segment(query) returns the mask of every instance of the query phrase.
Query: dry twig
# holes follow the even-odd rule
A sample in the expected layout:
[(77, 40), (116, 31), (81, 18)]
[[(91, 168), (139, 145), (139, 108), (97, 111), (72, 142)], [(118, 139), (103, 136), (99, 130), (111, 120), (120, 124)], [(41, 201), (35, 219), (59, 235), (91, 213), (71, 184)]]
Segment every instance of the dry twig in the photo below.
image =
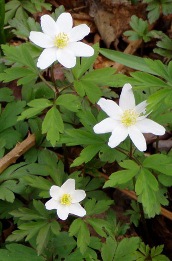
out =
[(21, 143), (17, 143), (14, 149), (13, 149), (2, 158), (0, 160), (0, 173), (2, 173), (7, 167), (16, 162), (17, 159), (32, 147), (35, 145), (35, 135), (33, 134), (29, 134), (27, 138), (22, 142)]

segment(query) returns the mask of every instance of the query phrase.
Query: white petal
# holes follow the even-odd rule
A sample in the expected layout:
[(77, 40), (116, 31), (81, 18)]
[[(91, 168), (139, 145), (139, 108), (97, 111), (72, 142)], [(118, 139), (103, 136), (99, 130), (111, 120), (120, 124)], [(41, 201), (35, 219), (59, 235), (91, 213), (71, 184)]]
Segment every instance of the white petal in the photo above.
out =
[(66, 193), (72, 194), (75, 190), (75, 180), (73, 179), (69, 179), (61, 186), (61, 188), (65, 194)]
[(70, 42), (80, 41), (81, 40), (90, 33), (90, 28), (85, 24), (81, 24), (72, 28), (68, 35), (69, 36)]
[(144, 119), (142, 120), (137, 122), (136, 125), (138, 128), (142, 133), (151, 133), (155, 135), (164, 135), (165, 133), (165, 128), (159, 124), (153, 121), (153, 120), (148, 119)]
[(62, 220), (66, 220), (68, 217), (69, 212), (68, 212), (66, 207), (64, 206), (63, 208), (57, 209), (57, 213), (58, 217)]
[(132, 141), (137, 148), (137, 149), (141, 151), (145, 151), (147, 148), (146, 141), (143, 135), (139, 129), (135, 126), (130, 126), (128, 129), (129, 135)]
[(38, 59), (37, 66), (37, 67), (41, 69), (45, 69), (55, 62), (57, 60), (56, 56), (57, 48), (55, 47), (51, 47), (53, 48), (48, 48), (44, 50), (43, 51), (39, 57)]
[(45, 203), (45, 206), (47, 210), (57, 209), (58, 205), (57, 201), (53, 200), (55, 199), (51, 199)]
[(58, 199), (59, 197), (60, 192), (61, 188), (58, 186), (53, 185), (50, 189), (49, 193), (50, 191), (50, 196), (55, 199)]
[(86, 212), (84, 208), (78, 203), (73, 203), (75, 204), (71, 204), (69, 207), (69, 213), (72, 214), (76, 215), (80, 217), (82, 217), (86, 215)]
[(65, 67), (67, 68), (71, 68), (75, 66), (76, 64), (76, 58), (74, 54), (72, 52), (65, 48), (61, 49), (58, 49), (57, 54), (56, 52), (57, 58), (57, 59), (59, 62), (60, 63)]
[(117, 123), (116, 123), (117, 121), (111, 118), (107, 118), (103, 120), (99, 123), (94, 126), (93, 129), (96, 134), (101, 134), (111, 132), (115, 129)]
[(146, 113), (146, 106), (148, 105), (146, 100), (138, 104), (135, 108), (136, 112), (140, 114), (141, 113)]
[(57, 25), (60, 30), (60, 32), (63, 32), (67, 33), (71, 30), (73, 25), (73, 21), (72, 17), (70, 13), (62, 13), (58, 18), (56, 22)]
[(57, 33), (58, 35), (60, 31), (56, 23), (51, 16), (47, 15), (43, 15), (41, 18), (41, 26), (44, 33), (53, 39), (54, 39), (54, 37)]
[(102, 98), (97, 102), (99, 103), (97, 103), (106, 114), (110, 117), (117, 120), (120, 120), (121, 116), (120, 115), (122, 114), (122, 110), (121, 109), (114, 101), (103, 98)]
[(72, 199), (72, 203), (76, 203), (82, 201), (86, 196), (86, 194), (84, 190), (75, 190), (71, 195)]
[(109, 139), (108, 146), (112, 148), (116, 147), (117, 146), (123, 141), (125, 140), (128, 135), (128, 131), (127, 127), (126, 127), (120, 123), (118, 122), (117, 126), (115, 128), (112, 133), (112, 134)]
[(132, 90), (132, 86), (129, 84), (125, 84), (122, 89), (121, 95), (120, 96), (119, 103), (120, 109), (121, 107), (123, 111), (127, 109), (134, 108), (135, 106), (135, 100), (134, 95)]
[(80, 57), (89, 57), (93, 55), (94, 53), (94, 49), (90, 46), (84, 43), (80, 42), (71, 42), (73, 43), (68, 43), (67, 47), (66, 48), (72, 52), (73, 52), (75, 56)]
[(43, 48), (50, 48), (54, 46), (54, 44), (52, 38), (51, 38), (47, 35), (41, 32), (31, 31), (30, 34), (29, 39), (35, 44)]

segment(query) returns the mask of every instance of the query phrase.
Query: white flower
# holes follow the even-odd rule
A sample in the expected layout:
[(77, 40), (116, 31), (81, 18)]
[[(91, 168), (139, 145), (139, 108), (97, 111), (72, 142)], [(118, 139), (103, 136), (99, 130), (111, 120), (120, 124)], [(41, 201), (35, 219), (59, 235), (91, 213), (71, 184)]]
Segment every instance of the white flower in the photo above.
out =
[(45, 48), (38, 59), (37, 65), (40, 69), (44, 69), (48, 67), (57, 60), (64, 66), (67, 68), (73, 68), (76, 64), (76, 57), (88, 57), (94, 55), (94, 49), (90, 46), (79, 41), (83, 38), (90, 33), (90, 28), (86, 24), (82, 24), (72, 28), (73, 22), (72, 16), (68, 13), (62, 13), (58, 18), (56, 23), (51, 16), (47, 15), (43, 15), (41, 18), (41, 25), (43, 33), (41, 32), (31, 31), (29, 38), (32, 42), (41, 47)]
[(86, 194), (84, 190), (75, 190), (75, 180), (73, 179), (68, 179), (61, 187), (53, 185), (50, 189), (50, 195), (52, 198), (48, 201), (46, 202), (45, 206), (47, 210), (57, 209), (57, 214), (60, 219), (65, 220), (66, 220), (69, 214), (73, 214), (82, 217), (86, 215), (86, 211), (85, 210), (79, 203), (81, 201), (86, 197)]
[(165, 132), (165, 128), (152, 120), (145, 118), (149, 115), (143, 115), (146, 111), (145, 109), (147, 105), (146, 100), (135, 106), (135, 100), (131, 84), (125, 84), (122, 90), (119, 101), (119, 107), (114, 101), (101, 98), (98, 102), (98, 104), (101, 108), (109, 117), (105, 119), (99, 123), (95, 125), (93, 129), (96, 134), (101, 134), (105, 133), (112, 132), (108, 143), (109, 147), (113, 148), (117, 146), (129, 136), (134, 144), (137, 148), (137, 149), (141, 151), (145, 151), (147, 147), (145, 138), (142, 133), (151, 133), (157, 135), (163, 135)]

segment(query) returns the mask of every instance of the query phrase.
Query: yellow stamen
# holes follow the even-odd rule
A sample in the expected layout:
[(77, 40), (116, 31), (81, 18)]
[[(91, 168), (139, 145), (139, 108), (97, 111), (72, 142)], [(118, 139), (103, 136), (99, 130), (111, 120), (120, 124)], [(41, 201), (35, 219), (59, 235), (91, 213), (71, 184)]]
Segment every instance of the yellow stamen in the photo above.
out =
[(68, 34), (63, 33), (59, 33), (56, 37), (55, 35), (54, 43), (56, 47), (60, 48), (64, 48), (67, 44), (69, 40), (68, 36), (66, 35)]
[(71, 205), (72, 201), (72, 198), (70, 194), (63, 194), (63, 195), (60, 199), (60, 203), (64, 205), (68, 205), (67, 206)]
[(139, 116), (139, 114), (133, 109), (126, 109), (128, 110), (124, 110), (126, 111), (122, 114), (121, 121), (124, 125), (128, 127), (135, 124), (136, 123)]

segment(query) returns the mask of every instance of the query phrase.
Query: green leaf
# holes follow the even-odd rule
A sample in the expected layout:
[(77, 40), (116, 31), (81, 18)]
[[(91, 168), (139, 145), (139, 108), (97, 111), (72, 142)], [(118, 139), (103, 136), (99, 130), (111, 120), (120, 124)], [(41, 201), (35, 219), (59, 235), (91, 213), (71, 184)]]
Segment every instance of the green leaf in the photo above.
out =
[(89, 72), (81, 78), (82, 83), (85, 82), (94, 83), (100, 86), (106, 86), (107, 84), (107, 82), (111, 76), (115, 74), (116, 70), (117, 69), (113, 68), (109, 67), (110, 68), (105, 68), (94, 70), (90, 72)]
[(13, 192), (13, 188), (16, 184), (16, 181), (8, 180), (10, 181), (6, 181), (0, 185), (0, 199), (4, 200), (5, 202), (5, 200), (12, 203), (13, 201), (14, 203), (15, 196)]
[(61, 132), (62, 133), (64, 129), (63, 121), (60, 113), (56, 107), (54, 105), (47, 113), (44, 119), (42, 126), (42, 134), (47, 133), (47, 135), (46, 137), (49, 142), (53, 145), (51, 146), (55, 146), (56, 143), (59, 139), (59, 132)]
[(85, 203), (84, 207), (86, 210), (87, 216), (99, 214), (103, 213), (107, 210), (109, 209), (110, 205), (111, 205), (115, 202), (112, 200), (100, 200), (97, 202), (96, 203), (96, 199), (92, 198), (94, 199), (90, 199)]
[(78, 96), (70, 94), (63, 94), (59, 96), (56, 100), (55, 104), (57, 105), (61, 105), (65, 107), (66, 108), (71, 111), (76, 112), (80, 109), (81, 105), (81, 102)]
[(143, 163), (143, 165), (144, 167), (156, 170), (166, 175), (171, 176), (172, 176), (172, 162), (171, 158), (165, 155), (161, 154), (154, 154), (156, 155), (151, 155), (151, 156), (146, 158)]
[(106, 243), (104, 244), (103, 245), (101, 253), (102, 259), (104, 261), (113, 261), (114, 259), (114, 255), (117, 247), (117, 243), (115, 239), (111, 237), (109, 237), (106, 239)]
[(13, 62), (18, 63), (21, 65), (27, 66), (31, 71), (37, 73), (38, 71), (35, 62), (30, 53), (28, 49), (28, 45), (27, 43), (25, 44), (21, 44), (20, 46), (16, 47), (12, 46), (14, 45), (7, 46), (9, 45), (2, 45), (2, 47), (3, 51), (6, 56), (6, 59)]
[(12, 30), (13, 33), (19, 37), (24, 37), (29, 38), (30, 32), (33, 31), (41, 31), (41, 28), (39, 23), (34, 20), (35, 19), (30, 17), (26, 19), (22, 19), (14, 18), (13, 19), (9, 21), (10, 26), (15, 29)]
[(44, 110), (44, 109), (53, 105), (53, 103), (47, 99), (42, 98), (40, 99), (35, 99), (28, 103), (27, 105), (33, 108), (30, 108), (22, 112), (24, 113), (20, 114), (22, 115), (18, 117), (18, 121), (25, 119), (26, 119), (30, 118), (38, 114)]
[(53, 240), (53, 244), (55, 247), (55, 255), (58, 255), (59, 259), (60, 257), (61, 259), (66, 257), (67, 259), (69, 256), (69, 255), (71, 252), (76, 246), (76, 242), (73, 237), (69, 237), (69, 235), (68, 233), (63, 231), (64, 232), (62, 232), (58, 235), (51, 240)]
[(20, 200), (16, 199), (15, 199), (13, 203), (8, 202), (4, 201), (1, 200), (0, 203), (0, 218), (3, 219), (7, 219), (11, 218), (11, 215), (9, 213), (14, 210), (18, 208), (23, 207), (23, 203)]
[(139, 247), (140, 239), (139, 237), (133, 237), (131, 238), (125, 238), (119, 242), (115, 252), (114, 260), (117, 261), (133, 261), (133, 256), (135, 252), (138, 248)]
[(33, 80), (36, 80), (37, 76), (37, 74), (29, 69), (21, 67), (12, 67), (7, 69), (2, 73), (0, 75), (0, 80), (4, 82), (4, 83), (12, 81), (17, 79), (21, 79), (17, 81), (17, 85), (19, 86), (20, 85), (29, 83)]
[(25, 102), (23, 101), (13, 101), (15, 102), (8, 103), (3, 111), (0, 116), (0, 132), (1, 132), (6, 129), (10, 127), (15, 125), (17, 122), (17, 115), (21, 113), (22, 112), (25, 105)]
[(102, 93), (100, 88), (97, 85), (90, 81), (81, 81), (83, 80), (77, 81), (75, 80), (74, 82), (74, 86), (78, 94), (82, 97), (86, 94), (91, 102), (94, 104), (95, 103), (100, 99)]
[(84, 145), (99, 144), (97, 145), (104, 143), (104, 142), (99, 135), (96, 135), (92, 130), (92, 133), (90, 133), (86, 131), (78, 129), (67, 129), (66, 132), (70, 137), (68, 137), (66, 141), (67, 145)]
[(112, 234), (112, 229), (110, 225), (106, 220), (95, 218), (86, 218), (86, 220), (88, 223), (88, 224), (92, 226), (96, 232), (97, 233), (102, 237), (106, 238), (109, 234)]
[(49, 241), (50, 228), (51, 224), (47, 224), (41, 228), (39, 232), (36, 240), (37, 246), (38, 255), (40, 255), (43, 251), (44, 249), (47, 245)]
[(10, 260), (17, 261), (45, 261), (45, 258), (41, 257), (43, 256), (38, 256), (36, 251), (32, 248), (25, 246), (21, 244), (17, 244), (13, 243), (14, 244), (8, 244), (6, 245), (6, 249), (0, 249), (0, 261), (12, 261)]
[(17, 143), (22, 141), (22, 137), (20, 133), (12, 128), (9, 128), (0, 133), (0, 139), (4, 139), (6, 144), (5, 145), (6, 148), (9, 149), (10, 149), (17, 144)]
[(12, 102), (14, 100), (14, 96), (11, 96), (13, 92), (12, 91), (11, 89), (4, 87), (5, 88), (1, 88), (0, 91), (0, 102)]
[(74, 220), (70, 227), (69, 232), (69, 234), (70, 236), (77, 235), (77, 245), (80, 249), (81, 253), (83, 254), (85, 253), (90, 242), (90, 236), (89, 229), (88, 229), (86, 224), (82, 219), (78, 218), (79, 219)]
[(81, 60), (81, 65), (79, 61), (80, 59), (81, 58), (77, 58), (77, 63), (75, 67), (73, 69), (72, 67), (72, 72), (76, 79), (79, 79), (87, 70), (91, 68), (91, 65), (93, 65), (98, 56), (99, 46), (100, 45), (96, 44), (92, 46), (94, 49), (94, 55), (90, 57), (83, 57)]
[(136, 56), (127, 54), (120, 52), (117, 51), (100, 48), (100, 53), (107, 58), (111, 60), (124, 65), (131, 68), (145, 72), (147, 72), (152, 74), (156, 74), (153, 70), (152, 71), (146, 63), (144, 59)]
[(80, 156), (75, 159), (71, 165), (71, 167), (73, 167), (81, 165), (82, 163), (86, 163), (92, 159), (98, 152), (100, 150), (101, 150), (102, 145), (100, 144), (101, 145), (95, 144), (97, 145), (92, 144), (94, 145), (90, 145), (83, 149), (81, 153), (80, 152)]
[(112, 173), (109, 177), (110, 180), (109, 180), (105, 183), (104, 188), (109, 187), (115, 187), (117, 185), (127, 183), (129, 181), (139, 172), (140, 168), (134, 161), (130, 160), (126, 160), (118, 164), (123, 168), (127, 168), (126, 170), (122, 170)]
[[(51, 231), (54, 233), (52, 234), (59, 235), (60, 231), (61, 228), (59, 223), (55, 220), (52, 220), (51, 225)], [(45, 205), (44, 208), (45, 210)]]
[(154, 210), (157, 199), (156, 198), (156, 191), (158, 191), (158, 182), (154, 176), (148, 169), (142, 168), (138, 177), (136, 181), (135, 189), (136, 193), (139, 197), (138, 196), (138, 201), (142, 203), (146, 213), (151, 217), (152, 210)]
[(38, 188), (42, 190), (46, 190), (48, 191), (52, 185), (52, 182), (42, 177), (28, 175), (24, 177), (23, 178), (24, 182), (30, 186), (36, 188)]

